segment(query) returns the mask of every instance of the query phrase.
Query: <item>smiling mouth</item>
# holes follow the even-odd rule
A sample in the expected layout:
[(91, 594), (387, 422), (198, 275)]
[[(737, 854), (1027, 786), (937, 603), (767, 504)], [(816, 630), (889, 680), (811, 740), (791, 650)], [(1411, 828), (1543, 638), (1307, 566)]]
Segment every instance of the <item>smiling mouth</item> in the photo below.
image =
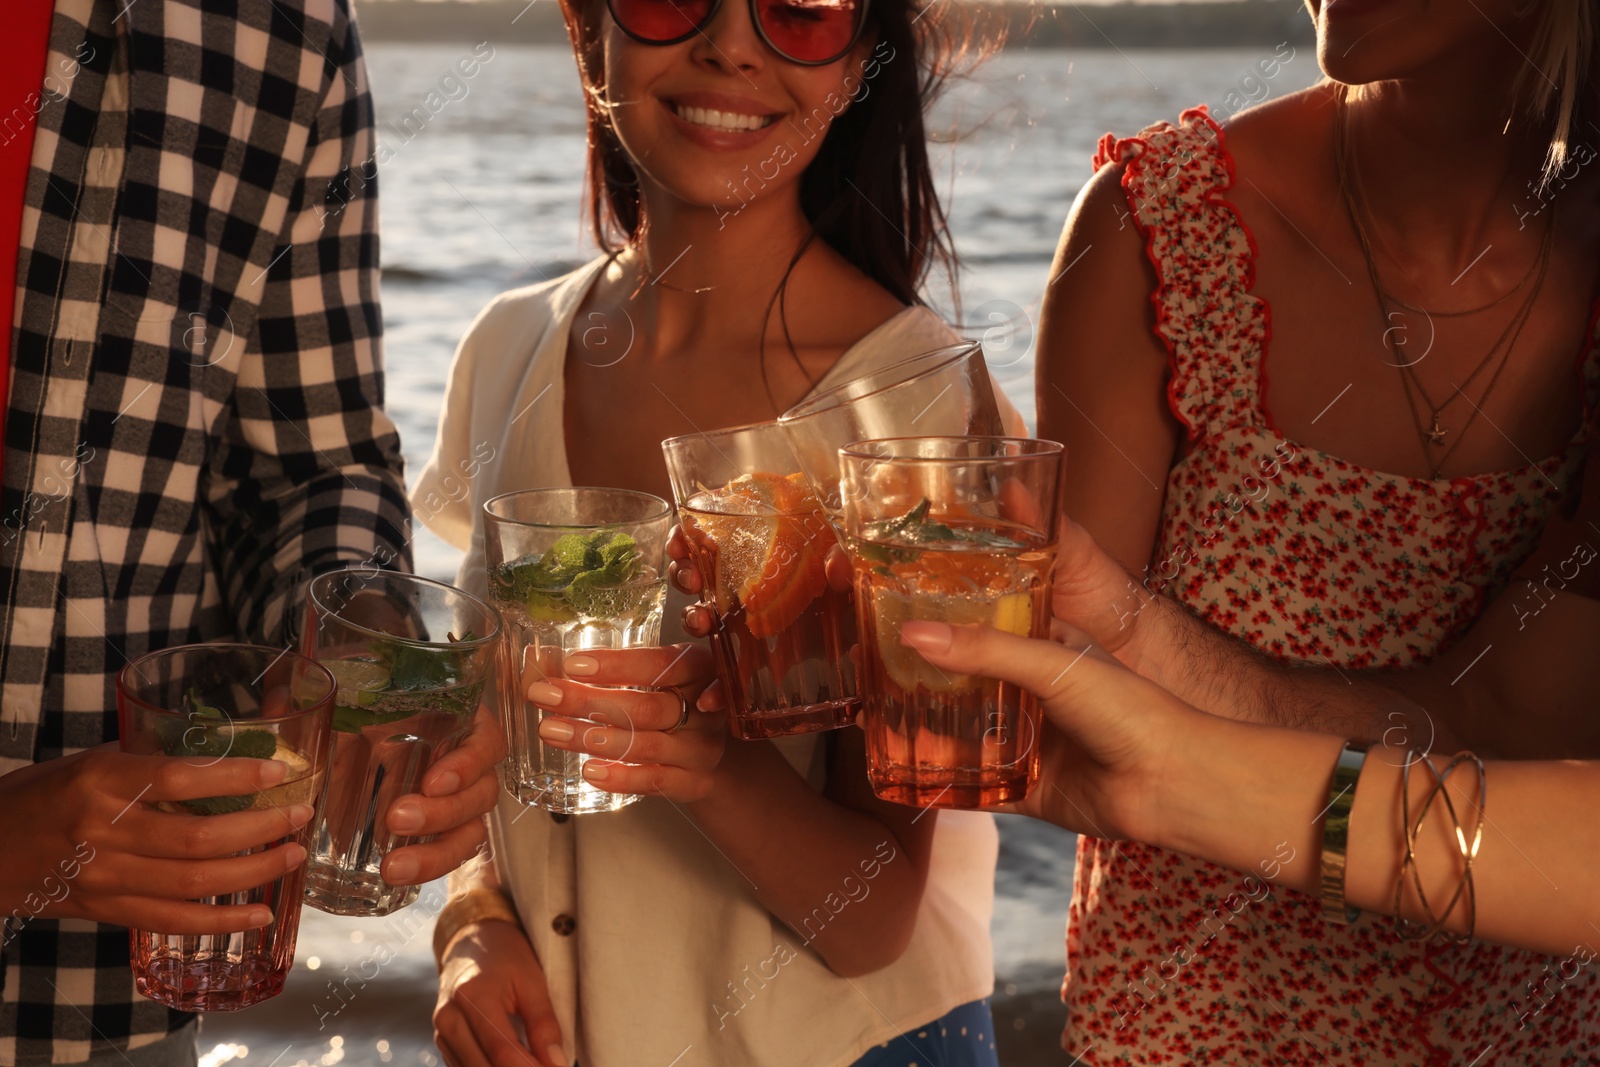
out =
[(678, 117), (691, 124), (721, 131), (742, 132), (763, 129), (777, 120), (777, 115), (758, 115), (721, 111), (707, 108), (691, 107), (674, 104), (673, 111)]

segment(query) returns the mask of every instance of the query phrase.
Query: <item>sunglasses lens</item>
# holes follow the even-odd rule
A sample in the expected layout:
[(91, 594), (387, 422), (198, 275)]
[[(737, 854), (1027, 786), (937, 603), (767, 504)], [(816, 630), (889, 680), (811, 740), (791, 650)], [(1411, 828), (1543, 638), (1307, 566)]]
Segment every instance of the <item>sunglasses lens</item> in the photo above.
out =
[(863, 0), (756, 0), (763, 31), (776, 49), (793, 60), (808, 63), (827, 62), (841, 57), (856, 36), (863, 14)]
[(667, 42), (678, 40), (689, 35), (704, 22), (713, 0), (611, 0), (612, 13), (618, 24), (629, 34), (644, 41)]

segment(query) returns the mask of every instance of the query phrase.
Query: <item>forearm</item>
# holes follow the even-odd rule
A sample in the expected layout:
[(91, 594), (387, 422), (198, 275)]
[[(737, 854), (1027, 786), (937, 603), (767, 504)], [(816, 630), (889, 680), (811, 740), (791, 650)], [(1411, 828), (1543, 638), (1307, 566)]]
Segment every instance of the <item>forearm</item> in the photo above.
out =
[(1133, 622), (1137, 633), (1117, 654), (1129, 666), (1195, 706), (1229, 719), (1337, 735), (1343, 738), (1452, 751), (1463, 743), (1465, 717), (1450, 701), (1429, 701), (1426, 705), (1378, 680), (1391, 681), (1403, 672), (1376, 676), (1372, 672), (1343, 670), (1328, 664), (1293, 665), (1269, 658), (1238, 639), (1207, 623), (1167, 596), (1153, 596), (1143, 606)]
[[(1338, 737), (1251, 726), (1196, 716), (1182, 725), (1172, 760), (1151, 781), (1152, 843), (1263, 877), (1275, 885), (1314, 894), (1320, 891), (1321, 838), (1333, 767), (1342, 742)], [(1596, 944), (1592, 909), (1600, 894), (1600, 830), (1591, 819), (1553, 817), (1557, 811), (1588, 812), (1600, 804), (1600, 769), (1591, 764), (1490, 762), (1486, 771), (1490, 788), (1482, 845), (1473, 867), (1476, 892), (1476, 937), (1565, 956), (1580, 942)], [(1376, 747), (1367, 757), (1354, 795), (1346, 869), (1346, 901), (1374, 915), (1362, 921), (1389, 921), (1403, 852), (1400, 801), (1402, 749)], [(1461, 863), (1453, 824), (1442, 804), (1436, 801), (1418, 838), (1418, 865), (1429, 900), (1439, 909), (1460, 882)], [(1449, 785), (1459, 818), (1469, 834), (1476, 821), (1476, 774), (1468, 768), (1451, 776)], [(1426, 771), (1414, 768), (1410, 778), (1412, 810), (1415, 814), (1433, 779)], [(1405, 917), (1426, 921), (1411, 890), (1402, 898)], [(1454, 913), (1447, 928), (1463, 933), (1468, 923), (1464, 906)]]
[(683, 807), (746, 882), (760, 903), (796, 934), (796, 946), (812, 947), (837, 974), (850, 977), (881, 968), (899, 957), (910, 937), (927, 870), (914, 843), (910, 845), (878, 819), (838, 803), (812, 789), (768, 742), (733, 742), (716, 773), (716, 783), (706, 798)]

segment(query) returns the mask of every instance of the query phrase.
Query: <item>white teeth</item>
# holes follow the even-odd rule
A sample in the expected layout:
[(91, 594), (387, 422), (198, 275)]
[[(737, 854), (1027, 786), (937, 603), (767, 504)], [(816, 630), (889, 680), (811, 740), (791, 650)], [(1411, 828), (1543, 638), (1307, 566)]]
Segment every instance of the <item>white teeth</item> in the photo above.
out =
[(716, 129), (746, 131), (764, 128), (775, 121), (775, 116), (762, 116), (720, 111), (712, 109), (675, 105), (674, 110), (679, 117), (690, 123)]

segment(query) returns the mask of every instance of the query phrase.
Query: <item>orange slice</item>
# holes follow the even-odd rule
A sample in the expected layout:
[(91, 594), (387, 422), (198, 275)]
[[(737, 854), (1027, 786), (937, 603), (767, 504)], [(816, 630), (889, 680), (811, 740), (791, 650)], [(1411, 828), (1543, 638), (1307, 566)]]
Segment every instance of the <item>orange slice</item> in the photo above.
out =
[(828, 587), (824, 569), (827, 550), (836, 540), (803, 476), (757, 472), (738, 477), (721, 490), (692, 501), (690, 507), (717, 512), (695, 515), (696, 522), (717, 547), (715, 585), (719, 611), (728, 612), (736, 601), (744, 607), (746, 624), (753, 637), (765, 639), (784, 631)]

